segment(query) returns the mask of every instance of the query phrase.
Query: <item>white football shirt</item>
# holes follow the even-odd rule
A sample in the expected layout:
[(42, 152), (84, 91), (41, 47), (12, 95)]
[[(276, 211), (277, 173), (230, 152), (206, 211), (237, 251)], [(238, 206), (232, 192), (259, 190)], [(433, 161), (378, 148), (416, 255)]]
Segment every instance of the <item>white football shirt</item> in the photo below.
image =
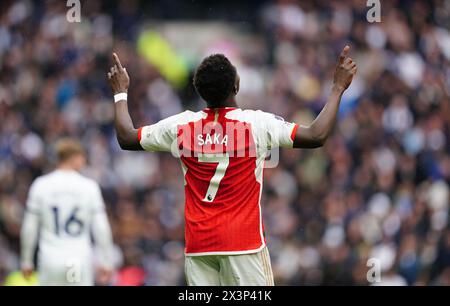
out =
[(38, 259), (42, 266), (43, 261), (59, 262), (63, 265), (70, 261), (82, 259), (80, 264), (92, 266), (91, 256), (92, 252), (91, 232), (95, 241), (100, 247), (105, 267), (109, 267), (108, 257), (112, 247), (111, 233), (99, 185), (94, 181), (81, 175), (77, 171), (65, 170), (56, 170), (48, 174), (37, 178), (33, 183), (30, 189), (26, 207), (26, 212), (21, 234), (22, 246), (22, 267), (33, 267), (33, 256), (38, 236), (39, 250)]

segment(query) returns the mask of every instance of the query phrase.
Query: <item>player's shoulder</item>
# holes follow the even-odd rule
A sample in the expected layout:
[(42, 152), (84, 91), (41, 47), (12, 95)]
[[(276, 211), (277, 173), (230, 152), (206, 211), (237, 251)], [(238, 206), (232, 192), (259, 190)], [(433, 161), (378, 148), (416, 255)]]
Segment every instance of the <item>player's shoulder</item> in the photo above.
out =
[(61, 181), (65, 184), (69, 183), (73, 185), (73, 187), (78, 188), (82, 190), (94, 190), (98, 188), (99, 188), (99, 186), (98, 182), (91, 178), (77, 171), (64, 172), (60, 171), (54, 171), (53, 174), (53, 179), (58, 180), (56, 181)]
[(54, 171), (47, 173), (40, 176), (34, 179), (30, 187), (30, 192), (35, 193), (40, 193), (38, 194), (44, 193), (55, 185), (55, 181), (54, 176), (55, 171)]
[(54, 171), (47, 173), (40, 176), (34, 179), (31, 186), (33, 188), (41, 188), (44, 186), (50, 185), (49, 184), (54, 178), (55, 171)]
[(173, 116), (172, 120), (176, 122), (178, 124), (183, 124), (191, 122), (200, 120), (204, 118), (206, 118), (207, 114), (202, 110), (198, 111), (186, 110), (174, 116)]
[(77, 178), (81, 184), (83, 184), (85, 187), (86, 188), (93, 190), (99, 189), (100, 187), (98, 182), (91, 178), (81, 174), (82, 173), (77, 173)]
[(186, 110), (184, 111), (179, 113), (168, 117), (158, 122), (159, 125), (163, 125), (171, 127), (174, 127), (196, 121), (206, 118), (206, 113), (202, 112), (204, 111), (199, 111), (195, 112), (190, 110)]
[(258, 125), (262, 125), (268, 122), (266, 121), (268, 120), (277, 119), (277, 117), (282, 118), (274, 114), (262, 110), (256, 109), (258, 110), (248, 109), (241, 109), (239, 108), (228, 113), (227, 116), (228, 118), (250, 123)]
[(48, 177), (48, 174), (40, 176), (36, 178), (35, 178), (30, 187), (31, 190), (35, 190), (40, 189), (47, 184), (45, 184), (45, 183)]

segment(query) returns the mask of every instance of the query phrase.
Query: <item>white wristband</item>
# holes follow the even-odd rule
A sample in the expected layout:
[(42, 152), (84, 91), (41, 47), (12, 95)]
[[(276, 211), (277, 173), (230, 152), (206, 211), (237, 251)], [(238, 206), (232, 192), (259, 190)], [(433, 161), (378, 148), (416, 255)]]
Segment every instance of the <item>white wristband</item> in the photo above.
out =
[(114, 97), (114, 102), (116, 103), (122, 100), (127, 100), (127, 93), (117, 93), (119, 94), (115, 94)]

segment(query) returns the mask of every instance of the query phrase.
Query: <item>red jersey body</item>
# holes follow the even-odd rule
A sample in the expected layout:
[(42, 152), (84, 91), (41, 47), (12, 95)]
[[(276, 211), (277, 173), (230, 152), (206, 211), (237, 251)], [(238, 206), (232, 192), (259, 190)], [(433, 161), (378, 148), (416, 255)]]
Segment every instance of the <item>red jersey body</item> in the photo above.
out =
[(261, 111), (243, 110), (236, 108), (208, 109), (198, 112), (186, 111), (139, 130), (140, 143), (146, 151), (170, 151), (175, 156), (180, 158), (184, 175), (185, 189), (185, 225), (186, 255), (231, 254), (241, 254), (254, 253), (263, 249), (266, 245), (260, 200), (261, 196), (264, 164), (268, 150), (283, 146), (292, 148), (293, 138), (297, 125), (285, 122), (282, 118)]

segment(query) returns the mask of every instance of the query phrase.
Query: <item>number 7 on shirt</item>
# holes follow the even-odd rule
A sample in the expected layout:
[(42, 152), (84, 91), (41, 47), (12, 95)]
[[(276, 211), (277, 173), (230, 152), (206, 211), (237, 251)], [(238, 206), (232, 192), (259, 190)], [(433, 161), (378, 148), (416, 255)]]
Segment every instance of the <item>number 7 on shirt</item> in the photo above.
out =
[(225, 175), (227, 168), (229, 164), (229, 156), (227, 152), (222, 154), (202, 154), (198, 156), (198, 161), (208, 163), (218, 163), (218, 165), (213, 176), (210, 181), (206, 194), (203, 201), (208, 202), (213, 202), (215, 198), (221, 181)]

